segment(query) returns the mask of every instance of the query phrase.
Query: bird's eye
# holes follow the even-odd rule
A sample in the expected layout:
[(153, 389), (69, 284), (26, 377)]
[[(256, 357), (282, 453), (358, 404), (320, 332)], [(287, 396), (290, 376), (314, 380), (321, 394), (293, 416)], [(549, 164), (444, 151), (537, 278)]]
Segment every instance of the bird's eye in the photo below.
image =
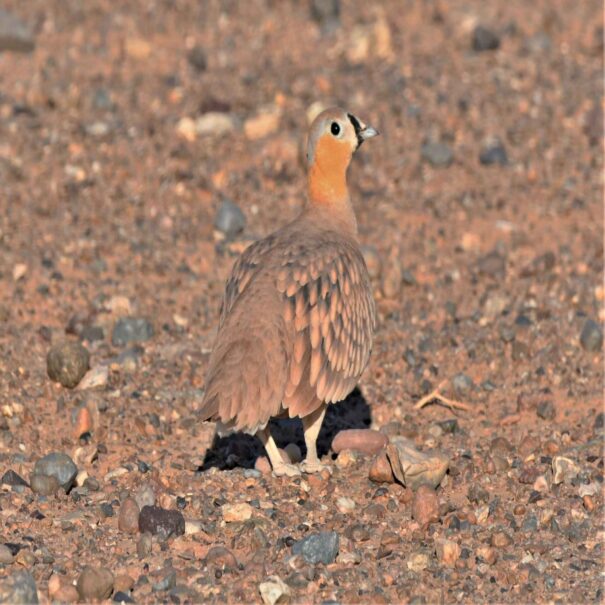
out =
[(331, 127), (331, 131), (332, 135), (337, 136), (340, 134), (341, 129), (340, 125), (336, 122), (332, 122)]

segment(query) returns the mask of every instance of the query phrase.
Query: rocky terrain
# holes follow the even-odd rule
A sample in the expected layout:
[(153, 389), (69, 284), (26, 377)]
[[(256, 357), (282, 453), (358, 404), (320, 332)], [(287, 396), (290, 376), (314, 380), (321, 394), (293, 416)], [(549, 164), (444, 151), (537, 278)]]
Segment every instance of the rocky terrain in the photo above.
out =
[[(595, 2), (497, 0), (341, 2), (334, 0), (221, 2), (6, 0), (0, 17), (0, 602), (250, 603), (590, 603), (603, 601), (603, 47), (602, 6)], [(305, 197), (302, 139), (314, 114), (331, 103), (345, 106), (382, 132), (359, 151), (350, 171), (350, 187), (380, 315), (371, 363), (351, 397), (330, 409), (318, 446), (334, 472), (293, 479), (273, 477), (258, 440), (243, 435), (214, 440), (214, 428), (196, 417), (225, 281), (236, 257), (247, 245), (295, 216)], [(279, 421), (274, 428), (284, 455), (295, 461), (305, 454), (301, 427), (296, 421)]]

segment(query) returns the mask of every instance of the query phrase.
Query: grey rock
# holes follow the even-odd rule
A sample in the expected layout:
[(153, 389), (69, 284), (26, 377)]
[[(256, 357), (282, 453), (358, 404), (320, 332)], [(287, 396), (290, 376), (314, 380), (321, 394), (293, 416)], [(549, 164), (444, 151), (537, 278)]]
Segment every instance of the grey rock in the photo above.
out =
[(553, 402), (549, 400), (539, 403), (536, 410), (538, 417), (547, 420), (552, 420), (555, 418), (556, 412)]
[(30, 572), (25, 570), (15, 572), (11, 575), (0, 580), (0, 603), (14, 605), (25, 605), (38, 604), (38, 596), (35, 581)]
[(30, 478), (30, 485), (33, 492), (40, 495), (46, 496), (55, 494), (61, 487), (57, 478), (53, 476), (42, 475), (38, 474), (33, 474)]
[(58, 452), (53, 452), (36, 461), (32, 475), (44, 475), (54, 477), (58, 480), (60, 486), (67, 492), (73, 484), (78, 471), (77, 467), (71, 458), (67, 454)]
[(152, 338), (154, 334), (154, 330), (153, 326), (149, 320), (145, 318), (129, 317), (119, 318), (114, 327), (112, 334), (112, 344), (115, 346), (122, 346), (139, 342), (144, 342)]
[(339, 535), (335, 532), (326, 532), (328, 531), (310, 535), (303, 539), (295, 543), (292, 547), (293, 554), (300, 554), (307, 563), (314, 565), (318, 563), (330, 564), (335, 560), (339, 550)]
[(190, 65), (199, 73), (204, 72), (207, 68), (207, 53), (201, 46), (197, 45), (190, 49), (187, 55), (187, 59)]
[(602, 431), (605, 426), (605, 414), (601, 411), (595, 418), (593, 425), (593, 430), (596, 432)]
[(13, 562), (14, 558), (13, 554), (10, 548), (3, 544), (0, 544), (0, 564), (4, 564), (7, 565)]
[(506, 258), (496, 250), (493, 251), (484, 256), (479, 259), (477, 266), (479, 273), (497, 280), (504, 278), (506, 274)]
[(472, 47), (474, 51), (479, 52), (499, 49), (500, 43), (500, 38), (495, 32), (483, 26), (479, 25), (473, 30), (472, 41)]
[(80, 336), (81, 340), (91, 342), (104, 340), (104, 336), (105, 337), (103, 328), (101, 326), (93, 325), (85, 325), (82, 329), (79, 336)]
[(538, 526), (538, 522), (537, 517), (533, 514), (528, 514), (525, 518), (522, 524), (522, 531), (527, 532), (532, 532), (537, 530)]
[(153, 506), (155, 503), (155, 494), (153, 489), (149, 483), (142, 483), (139, 487), (134, 497), (135, 500), (138, 505), (139, 509), (141, 509), (146, 506)]
[(87, 602), (95, 600), (103, 600), (109, 597), (113, 591), (114, 577), (112, 573), (109, 569), (102, 567), (98, 567), (86, 566), (81, 573), (77, 581), (76, 588), (81, 600)]
[(479, 157), (480, 164), (487, 166), (492, 165), (501, 165), (503, 166), (508, 164), (508, 159), (506, 150), (502, 143), (499, 139), (495, 138), (487, 141), (480, 152)]
[(170, 590), (176, 586), (176, 571), (171, 567), (167, 567), (158, 571), (158, 577), (157, 581), (152, 584), (152, 591), (157, 592)]
[(422, 147), (421, 153), (423, 160), (428, 161), (432, 166), (439, 167), (448, 167), (453, 162), (454, 156), (453, 152), (449, 146), (440, 142), (427, 142)]
[(161, 538), (166, 539), (171, 536), (183, 535), (185, 532), (185, 519), (180, 511), (163, 509), (157, 506), (144, 506), (141, 510), (139, 516), (139, 530), (141, 533), (148, 532)]
[(472, 390), (475, 386), (473, 381), (470, 377), (463, 373), (458, 373), (453, 377), (452, 384), (454, 389), (458, 395), (462, 395), (466, 394)]
[(30, 52), (34, 49), (35, 43), (33, 35), (28, 26), (15, 16), (4, 9), (0, 9), (0, 51)]
[(229, 238), (238, 234), (244, 230), (246, 223), (245, 215), (237, 205), (228, 199), (224, 199), (221, 204), (217, 212), (214, 223), (215, 228)]
[(70, 388), (76, 387), (89, 368), (89, 363), (90, 359), (88, 350), (80, 343), (74, 342), (65, 342), (54, 346), (50, 349), (47, 355), (47, 371), (49, 378), (65, 387)]
[(601, 326), (591, 319), (587, 319), (581, 331), (580, 340), (581, 345), (586, 351), (593, 352), (597, 352), (601, 350), (603, 345), (603, 332)]
[(137, 554), (140, 559), (144, 558), (151, 554), (152, 550), (152, 535), (148, 532), (142, 534), (137, 542)]
[(338, 27), (340, 23), (340, 0), (311, 0), (311, 16), (320, 26), (323, 32), (326, 33), (332, 31)]
[(8, 469), (4, 474), (0, 480), (0, 484), (12, 486), (22, 486), (27, 487), (28, 485), (27, 481), (11, 469)]

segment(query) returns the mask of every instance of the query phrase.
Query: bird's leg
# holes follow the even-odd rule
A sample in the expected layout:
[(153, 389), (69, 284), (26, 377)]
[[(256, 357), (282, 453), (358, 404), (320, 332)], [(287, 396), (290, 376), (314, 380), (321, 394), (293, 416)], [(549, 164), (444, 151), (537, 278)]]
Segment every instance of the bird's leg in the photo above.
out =
[(267, 453), (273, 469), (273, 473), (277, 476), (281, 476), (285, 475), (291, 477), (300, 475), (301, 473), (300, 469), (295, 465), (285, 463), (271, 435), (268, 424), (265, 428), (258, 431), (257, 435), (263, 444)]
[(317, 453), (316, 443), (322, 424), (327, 407), (324, 403), (321, 407), (302, 419), (304, 435), (307, 451), (306, 457), (301, 466), (302, 471), (308, 473), (316, 473), (326, 469), (331, 472), (331, 466), (320, 463)]

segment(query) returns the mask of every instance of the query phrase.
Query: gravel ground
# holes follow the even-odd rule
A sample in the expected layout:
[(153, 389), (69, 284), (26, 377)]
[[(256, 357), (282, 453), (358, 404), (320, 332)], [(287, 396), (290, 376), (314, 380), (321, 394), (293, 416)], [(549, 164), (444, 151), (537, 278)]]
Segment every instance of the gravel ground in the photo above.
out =
[[(388, 2), (289, 1), (207, 2), (8, 0), (0, 14), (0, 469), (0, 602), (69, 602), (108, 599), (125, 602), (404, 603), (463, 602), (601, 602), (603, 574), (603, 64), (602, 8), (597, 2), (526, 1)], [(334, 473), (293, 479), (271, 477), (258, 440), (236, 436), (214, 441), (214, 428), (196, 418), (225, 279), (239, 251), (296, 215), (305, 194), (300, 145), (311, 116), (328, 104), (344, 105), (383, 133), (360, 151), (350, 171), (350, 186), (380, 313), (371, 364), (350, 399), (332, 408), (319, 441), (320, 454), (333, 459)], [(392, 452), (401, 441), (421, 452), (446, 457), (450, 470), (430, 488), (393, 479)], [(277, 441), (294, 461), (305, 452), (299, 423), (276, 424)], [(342, 429), (363, 429), (360, 443), (392, 444), (380, 451), (331, 441)], [(469, 411), (450, 408), (434, 399), (420, 410), (413, 404), (436, 389), (438, 395), (467, 404)]]

